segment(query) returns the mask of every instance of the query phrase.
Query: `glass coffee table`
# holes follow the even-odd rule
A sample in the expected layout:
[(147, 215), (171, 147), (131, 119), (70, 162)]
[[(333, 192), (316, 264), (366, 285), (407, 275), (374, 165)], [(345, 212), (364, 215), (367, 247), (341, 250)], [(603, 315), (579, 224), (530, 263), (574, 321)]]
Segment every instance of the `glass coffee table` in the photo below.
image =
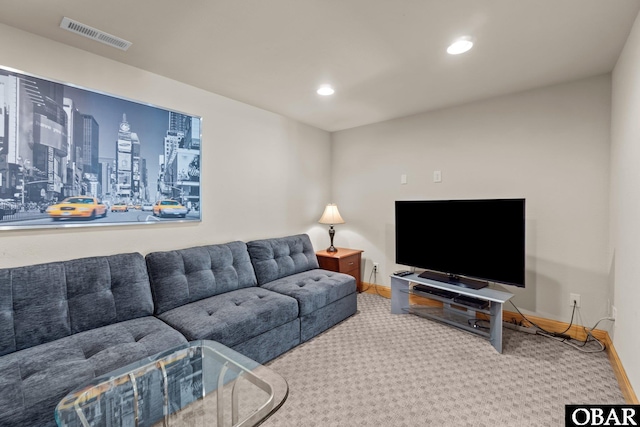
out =
[(142, 360), (95, 379), (89, 384), (67, 395), (56, 407), (55, 418), (59, 427), (116, 426), (219, 426), (255, 426), (260, 424), (283, 404), (288, 394), (288, 386), (285, 379), (270, 369), (217, 342), (203, 340), (192, 342)]

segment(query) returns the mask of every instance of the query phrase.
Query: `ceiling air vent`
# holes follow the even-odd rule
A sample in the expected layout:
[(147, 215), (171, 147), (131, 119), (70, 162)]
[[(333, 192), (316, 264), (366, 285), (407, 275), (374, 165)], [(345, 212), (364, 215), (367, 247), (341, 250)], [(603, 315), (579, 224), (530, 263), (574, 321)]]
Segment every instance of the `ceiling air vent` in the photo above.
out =
[(122, 50), (126, 51), (133, 43), (102, 31), (65, 17), (64, 17), (60, 25), (61, 28), (83, 36)]

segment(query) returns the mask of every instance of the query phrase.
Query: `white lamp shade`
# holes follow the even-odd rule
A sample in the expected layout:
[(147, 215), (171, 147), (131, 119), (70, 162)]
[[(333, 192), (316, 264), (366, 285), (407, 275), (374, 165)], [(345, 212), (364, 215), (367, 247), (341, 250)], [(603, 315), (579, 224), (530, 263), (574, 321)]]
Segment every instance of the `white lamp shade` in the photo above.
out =
[(335, 224), (341, 224), (345, 223), (338, 210), (337, 206), (334, 204), (328, 204), (325, 208), (324, 212), (319, 220), (319, 223), (332, 225)]

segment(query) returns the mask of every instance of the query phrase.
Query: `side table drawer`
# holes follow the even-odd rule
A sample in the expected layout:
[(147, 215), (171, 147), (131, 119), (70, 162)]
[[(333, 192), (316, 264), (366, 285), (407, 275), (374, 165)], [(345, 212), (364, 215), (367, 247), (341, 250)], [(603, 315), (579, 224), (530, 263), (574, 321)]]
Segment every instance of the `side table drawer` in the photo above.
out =
[(346, 273), (351, 270), (353, 270), (359, 267), (360, 258), (360, 254), (354, 255), (339, 259), (339, 271)]

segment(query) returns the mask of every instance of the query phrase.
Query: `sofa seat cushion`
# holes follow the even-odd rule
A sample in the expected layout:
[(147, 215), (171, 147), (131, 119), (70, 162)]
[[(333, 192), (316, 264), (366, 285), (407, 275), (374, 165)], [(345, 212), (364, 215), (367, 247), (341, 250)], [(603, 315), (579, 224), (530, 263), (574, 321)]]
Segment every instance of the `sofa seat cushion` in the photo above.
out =
[(189, 341), (203, 339), (214, 340), (231, 347), (292, 321), (298, 317), (298, 305), (295, 299), (261, 288), (253, 287), (240, 289), (211, 297), (188, 304), (163, 313), (158, 317), (182, 333)]
[(319, 269), (314, 269), (278, 279), (261, 286), (263, 288), (295, 298), (299, 302), (300, 317), (304, 316), (345, 297), (346, 296), (356, 292), (356, 283), (354, 278), (350, 275)]
[[(94, 378), (129, 364), (186, 342), (182, 335), (158, 319), (150, 316), (119, 323), (80, 333), (3, 356), (0, 361), (0, 425), (55, 425), (54, 410), (58, 402), (68, 393)], [(30, 417), (23, 420), (23, 416)]]

